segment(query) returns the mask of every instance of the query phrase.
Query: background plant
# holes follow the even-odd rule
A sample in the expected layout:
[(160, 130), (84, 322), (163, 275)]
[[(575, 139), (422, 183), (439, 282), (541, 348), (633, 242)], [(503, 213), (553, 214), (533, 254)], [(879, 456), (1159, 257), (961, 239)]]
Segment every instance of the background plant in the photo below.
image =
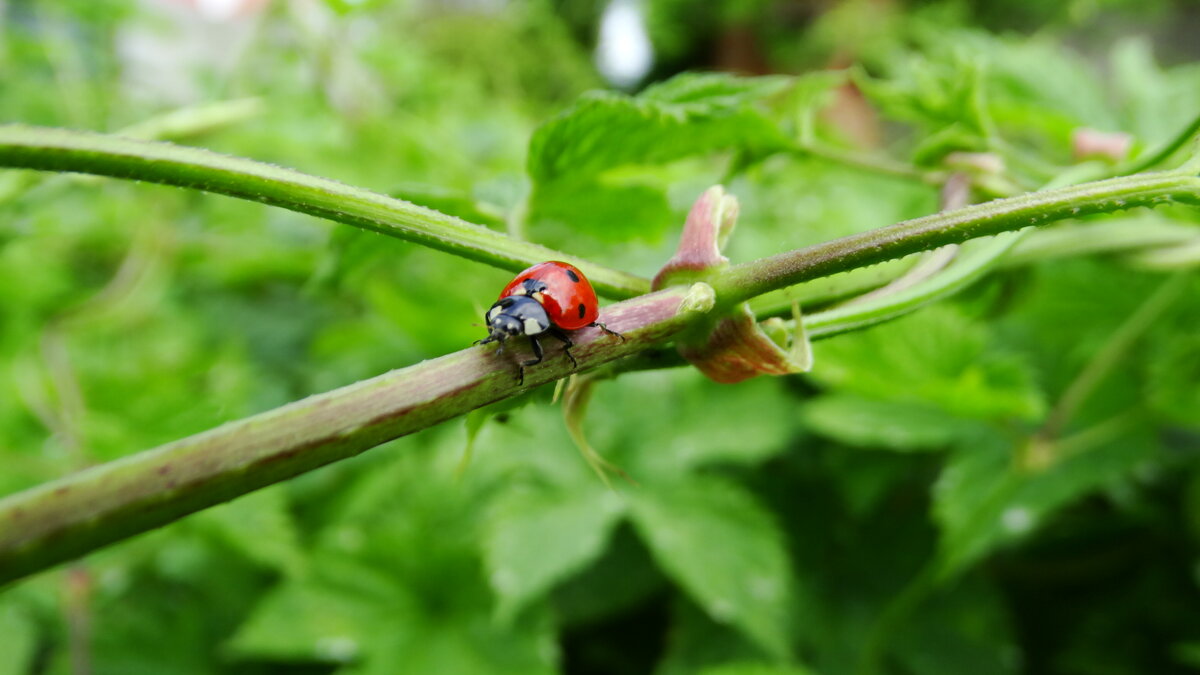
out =
[[(1164, 671), (1196, 660), (1195, 565), (1196, 280), (1160, 271), (1195, 261), (1195, 209), (1175, 206), (1077, 222), (1023, 238), (986, 279), (955, 298), (878, 328), (819, 342), (812, 376), (715, 386), (688, 369), (627, 373), (597, 386), (585, 423), (590, 442), (635, 475), (642, 488), (610, 493), (580, 463), (549, 392), (537, 391), (490, 417), (439, 427), (204, 513), (4, 591), (2, 671), (345, 672), (785, 672)], [(561, 18), (542, 4), (518, 4), (486, 17), (386, 4), (335, 14), (314, 4), (277, 7), (246, 30), (238, 60), (185, 65), (187, 91), (145, 86), (115, 48), (149, 25), (143, 15), (71, 2), (6, 8), (7, 120), (117, 131), (185, 102), (259, 98), (259, 103), (191, 108), (191, 124), (141, 127), (153, 136), (205, 132), (189, 142), (374, 188), (649, 278), (670, 255), (684, 210), (707, 185), (724, 181), (744, 209), (727, 254), (741, 262), (937, 211), (937, 189), (968, 151), (1003, 160), (1003, 170), (974, 177), (979, 198), (1136, 170), (1192, 124), (1200, 81), (1194, 66), (1158, 67), (1147, 42), (1125, 41), (1092, 63), (1052, 40), (991, 37), (944, 8), (903, 15), (853, 45), (863, 65), (856, 73), (747, 80), (685, 75), (631, 98), (578, 94), (599, 85)], [(479, 337), (478, 316), (510, 273), (262, 205), (124, 182), (6, 173), (1, 237), (3, 494), (464, 346)], [(851, 76), (877, 114), (902, 128), (870, 151), (827, 111)], [(900, 262), (794, 288), (808, 311), (904, 272)], [(1132, 159), (1122, 164), (1071, 157), (1072, 133), (1086, 127), (1132, 134)], [(808, 28), (811, 46), (857, 15), (851, 4)], [(819, 58), (779, 47), (794, 41), (766, 38), (777, 67)], [(460, 482), (453, 471), (469, 433), (477, 456)], [(420, 23), (420, 40), (384, 39)], [(759, 299), (764, 314), (787, 304)]]

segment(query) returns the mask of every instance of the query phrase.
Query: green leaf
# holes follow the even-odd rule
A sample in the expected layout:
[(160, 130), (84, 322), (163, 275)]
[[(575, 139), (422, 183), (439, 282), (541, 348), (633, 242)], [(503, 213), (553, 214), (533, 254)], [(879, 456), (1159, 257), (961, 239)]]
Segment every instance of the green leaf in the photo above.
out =
[(774, 665), (751, 662), (738, 662), (707, 668), (699, 672), (699, 675), (815, 675), (814, 671), (797, 666), (788, 666)]
[(696, 478), (673, 485), (661, 486), (631, 495), (631, 514), (635, 526), (663, 570), (688, 592), (715, 622), (736, 626), (775, 658), (787, 658), (790, 651), (788, 635), (788, 608), (790, 600), (789, 565), (782, 534), (772, 517), (748, 491), (736, 484), (719, 478)]
[(632, 164), (659, 164), (716, 150), (735, 149), (757, 152), (785, 148), (789, 143), (776, 124), (755, 105), (787, 88), (790, 79), (777, 77), (747, 79), (721, 74), (684, 74), (633, 97), (609, 92), (593, 92), (581, 98), (574, 106), (541, 126), (531, 138), (527, 169), (536, 184), (544, 184), (570, 176), (574, 181), (609, 169)]
[(783, 394), (787, 384), (779, 378), (757, 378), (734, 387), (712, 383), (691, 369), (668, 372), (631, 374), (597, 387), (586, 424), (587, 433), (597, 451), (624, 468), (638, 481), (649, 481), (658, 476), (672, 481), (688, 468), (721, 465), (753, 466), (785, 451), (788, 440), (798, 429), (794, 404)]
[(226, 646), (228, 652), (239, 659), (349, 663), (364, 658), (369, 643), (387, 631), (401, 629), (414, 611), (411, 600), (389, 579), (350, 560), (324, 557), (319, 578), (288, 582), (266, 595)]
[(499, 598), (497, 613), (504, 620), (510, 619), (533, 600), (544, 595), (555, 585), (598, 558), (624, 511), (624, 505), (617, 495), (596, 482), (593, 488), (567, 492), (547, 489), (512, 489), (501, 494), (493, 505), (491, 516), (484, 535), (484, 552), (489, 581)]
[(344, 670), (349, 675), (423, 675), (431, 673), (452, 673), (459, 675), (551, 675), (557, 672), (558, 649), (545, 612), (535, 617), (539, 620), (518, 631), (503, 630), (481, 618), (447, 624), (432, 621), (409, 627), (393, 636), (387, 647), (376, 656), (361, 665)]
[(559, 227), (576, 235), (586, 233), (603, 242), (628, 242), (632, 240), (653, 241), (661, 233), (670, 229), (679, 220), (668, 202), (664, 190), (645, 185), (629, 184), (615, 184), (611, 181), (596, 182), (585, 177), (579, 180), (565, 178), (544, 189), (539, 190), (530, 206), (529, 217), (531, 221)]
[[(311, 580), (289, 582), (268, 596), (228, 645), (231, 654), (242, 659), (288, 662), (301, 661), (353, 664), (346, 672), (411, 674), (432, 673), (493, 674), (550, 673), (557, 655), (544, 611), (513, 626), (501, 626), (487, 616), (487, 598), (476, 579), (462, 579), (468, 591), (406, 588), (401, 577), (334, 555), (322, 555), (317, 563), (319, 575)], [(456, 592), (461, 598), (446, 602)]]
[(815, 365), (810, 377), (842, 392), (880, 400), (931, 405), (954, 416), (977, 419), (1037, 419), (1043, 414), (1045, 403), (1029, 368), (1017, 356), (999, 353), (989, 347), (990, 338), (985, 326), (967, 318), (950, 307), (935, 305), (897, 321), (857, 333), (817, 343), (815, 347)]
[(882, 110), (887, 117), (917, 123), (943, 140), (934, 144), (946, 150), (955, 149), (980, 151), (988, 148), (993, 131), (984, 98), (984, 81), (981, 63), (960, 53), (949, 59), (935, 60), (916, 55), (896, 59), (888, 65), (891, 72), (886, 79), (869, 78), (858, 71), (855, 81), (864, 94)]
[(755, 663), (765, 661), (761, 647), (731, 626), (715, 622), (705, 611), (686, 599), (680, 598), (672, 602), (670, 621), (671, 628), (665, 653), (656, 670), (656, 675), (691, 675), (705, 669), (728, 663)]
[(26, 675), (31, 672), (38, 645), (36, 624), (26, 610), (11, 599), (0, 597), (0, 636), (2, 636), (3, 647), (0, 651), (0, 675)]
[(1192, 641), (1194, 642), (1183, 642), (1175, 644), (1172, 648), (1172, 653), (1176, 661), (1192, 668), (1200, 668), (1200, 642)]
[(631, 525), (624, 523), (617, 526), (603, 555), (585, 570), (562, 583), (555, 590), (553, 596), (555, 612), (563, 628), (596, 624), (621, 612), (632, 610), (662, 593), (667, 583), (643, 544), (637, 537)]
[(306, 562), (304, 553), (300, 547), (298, 534), (290, 512), (285, 489), (278, 486), (257, 491), (234, 501), (208, 510), (198, 516), (196, 525), (210, 528), (215, 534), (255, 562), (293, 574), (300, 574)]
[(1092, 492), (1121, 485), (1135, 468), (1156, 457), (1159, 447), (1150, 431), (1135, 427), (1101, 435), (1095, 443), (1079, 446), (1048, 468), (1040, 470), (1024, 468), (1016, 459), (1017, 448), (1007, 438), (995, 435), (982, 436), (956, 449), (934, 487), (933, 515), (942, 533), (938, 556), (941, 573), (948, 575), (954, 574), (1001, 546), (1019, 540), (1033, 532), (1058, 509)]
[(1149, 378), (1147, 388), (1148, 400), (1152, 408), (1172, 423), (1195, 429), (1200, 429), (1200, 382), (1200, 334), (1177, 333), (1168, 336), (1147, 350), (1149, 361)]
[(902, 451), (938, 450), (946, 446), (972, 426), (940, 409), (922, 403), (871, 399), (849, 394), (834, 393), (821, 396), (807, 402), (801, 409), (801, 418), (812, 431), (847, 445), (866, 448), (874, 447)]
[(905, 672), (927, 675), (959, 675), (966, 672), (975, 675), (1012, 675), (1021, 672), (1018, 647), (1011, 630), (1005, 600), (999, 590), (978, 578), (972, 577), (939, 591), (921, 604), (920, 610), (898, 625), (889, 640), (895, 660), (903, 665)]
[[(793, 142), (782, 123), (805, 106), (817, 105), (816, 85), (806, 79), (804, 90), (794, 89), (795, 79), (788, 77), (743, 78), (711, 74), (682, 74), (632, 97), (612, 92), (594, 92), (584, 95), (567, 111), (541, 125), (530, 140), (527, 169), (534, 183), (528, 206), (528, 221), (544, 226), (554, 225), (577, 239), (583, 234), (594, 235), (599, 242), (627, 241), (634, 238), (652, 242), (683, 217), (671, 209), (666, 197), (671, 186), (719, 170), (710, 164), (680, 172), (667, 170), (667, 166), (680, 160), (731, 151), (757, 156), (791, 147)], [(812, 80), (829, 89), (835, 81), (825, 74)], [(716, 175), (703, 180), (711, 184)]]

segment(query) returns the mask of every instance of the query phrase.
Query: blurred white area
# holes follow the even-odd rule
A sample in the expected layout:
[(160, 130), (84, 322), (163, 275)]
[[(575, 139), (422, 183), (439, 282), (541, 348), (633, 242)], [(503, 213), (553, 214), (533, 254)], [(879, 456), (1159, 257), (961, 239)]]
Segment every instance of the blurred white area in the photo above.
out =
[[(270, 0), (139, 0), (143, 10), (121, 27), (116, 46), (123, 66), (123, 85), (129, 98), (157, 105), (186, 106), (230, 95), (267, 97), (270, 92), (247, 89), (252, 86), (263, 86), (274, 77), (286, 77), (290, 81), (308, 83), (322, 90), (331, 104), (344, 114), (357, 115), (387, 103), (379, 86), (359, 61), (354, 46), (368, 40), (369, 34), (377, 28), (368, 20), (341, 17), (323, 0), (285, 0), (277, 3), (272, 23), (263, 22)], [(254, 77), (237, 78), (239, 89), (231, 93), (225, 85), (235, 79), (238, 69), (263, 67), (253, 50), (283, 48), (302, 44), (310, 57), (289, 63), (266, 59), (274, 67), (295, 69), (285, 73), (258, 72)]]
[(612, 0), (602, 14), (595, 57), (597, 67), (603, 77), (613, 85), (622, 88), (632, 88), (646, 76), (653, 64), (653, 49), (646, 27), (642, 9), (638, 0)]
[(269, 0), (165, 0), (168, 2), (192, 7), (203, 19), (216, 22), (225, 21), (255, 12)]
[(267, 0), (140, 0), (143, 11), (140, 16), (122, 26), (117, 39), (117, 48), (123, 67), (123, 85), (131, 98), (159, 104), (186, 105), (207, 99), (197, 75), (208, 74), (220, 77), (235, 67), (254, 36), (257, 13), (267, 5)]

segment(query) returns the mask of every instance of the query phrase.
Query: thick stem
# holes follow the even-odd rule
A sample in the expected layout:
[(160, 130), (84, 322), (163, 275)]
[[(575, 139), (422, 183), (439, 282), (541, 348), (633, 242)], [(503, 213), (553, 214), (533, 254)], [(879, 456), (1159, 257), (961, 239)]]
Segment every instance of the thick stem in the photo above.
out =
[[(0, 500), (0, 584), (49, 567), (105, 545), (170, 522), (178, 518), (436, 424), (570, 373), (570, 362), (551, 351), (544, 364), (527, 370), (524, 387), (517, 384), (515, 360), (526, 357), (524, 347), (515, 345), (498, 357), (494, 345), (470, 348), (321, 394), (120, 460), (88, 469)], [(687, 289), (676, 287), (607, 307), (600, 318), (626, 338), (621, 341), (593, 328), (576, 331), (572, 352), (582, 370), (637, 353), (670, 339), (696, 315), (676, 313)]]
[(251, 160), (222, 155), (201, 149), (69, 130), (9, 125), (0, 126), (0, 166), (6, 167), (84, 173), (145, 181), (202, 190), (261, 202), (401, 238), (514, 272), (546, 260), (562, 260), (580, 267), (600, 294), (615, 298), (626, 298), (648, 292), (650, 282), (540, 245), (515, 240), (492, 230), (404, 201), (299, 172)]
[[(521, 354), (498, 358), (491, 347), (468, 349), (317, 396), (65, 478), (0, 500), (0, 583), (4, 583), (253, 490), (299, 474), (519, 393), (512, 360)], [(401, 201), (287, 170), (192, 149), (70, 132), (0, 127), (0, 164), (128, 177), (202, 189), (253, 199), (404, 237), (500, 266), (521, 266), (534, 259), (570, 258)], [(1077, 216), (1174, 201), (1200, 204), (1200, 179), (1183, 170), (1113, 179), (987, 203), (911, 221), (723, 270), (711, 280), (720, 301), (729, 307), (770, 290), (943, 245)], [(688, 326), (709, 318), (695, 313), (677, 313), (688, 289), (673, 287), (609, 307), (602, 319), (627, 337), (624, 343), (587, 328), (576, 336), (578, 365), (583, 370), (664, 344)], [(576, 260), (589, 276), (600, 275), (613, 294), (628, 293), (645, 280), (629, 278)], [(567, 375), (567, 361), (552, 358), (527, 374), (528, 387)], [(987, 267), (968, 265), (963, 257), (963, 279)], [(502, 243), (502, 252), (492, 255), (482, 247), (488, 242)], [(914, 286), (912, 302), (929, 296)], [(835, 321), (826, 326), (826, 334), (839, 332)], [(1003, 242), (984, 242), (984, 253)]]

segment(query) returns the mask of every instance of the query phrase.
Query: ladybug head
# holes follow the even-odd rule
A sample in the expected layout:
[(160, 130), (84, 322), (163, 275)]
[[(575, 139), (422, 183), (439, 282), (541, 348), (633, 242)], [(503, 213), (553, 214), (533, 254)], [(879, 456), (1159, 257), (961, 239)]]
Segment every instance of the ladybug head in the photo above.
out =
[(490, 335), (479, 342), (484, 343), (496, 341), (503, 341), (511, 337), (522, 335), (532, 336), (544, 332), (550, 328), (551, 323), (543, 306), (531, 297), (525, 296), (511, 296), (499, 299), (485, 315)]

